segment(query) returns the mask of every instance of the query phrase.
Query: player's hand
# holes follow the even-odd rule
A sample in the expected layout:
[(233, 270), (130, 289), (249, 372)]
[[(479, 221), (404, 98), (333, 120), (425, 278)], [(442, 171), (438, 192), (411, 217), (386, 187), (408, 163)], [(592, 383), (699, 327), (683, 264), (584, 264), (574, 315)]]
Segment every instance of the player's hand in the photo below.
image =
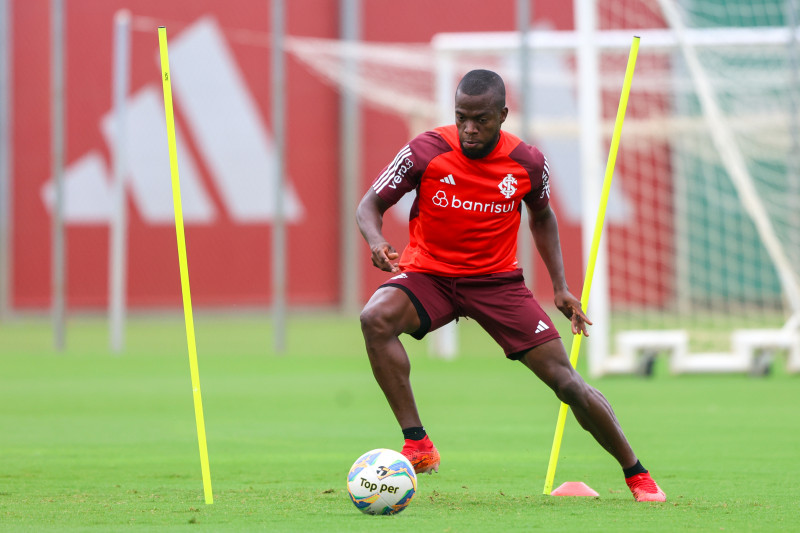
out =
[(374, 266), (384, 271), (392, 273), (401, 272), (396, 260), (399, 258), (399, 253), (387, 242), (381, 242), (371, 247), (372, 261)]
[(567, 290), (556, 291), (554, 300), (557, 307), (571, 322), (571, 329), (573, 334), (582, 334), (587, 337), (589, 336), (588, 332), (587, 325), (592, 325), (592, 323), (583, 311), (579, 300)]

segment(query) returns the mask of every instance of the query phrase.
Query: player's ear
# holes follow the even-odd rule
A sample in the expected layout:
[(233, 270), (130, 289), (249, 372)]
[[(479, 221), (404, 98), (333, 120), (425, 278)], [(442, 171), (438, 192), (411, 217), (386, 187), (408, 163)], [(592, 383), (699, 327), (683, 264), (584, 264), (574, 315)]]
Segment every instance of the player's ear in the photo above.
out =
[(506, 120), (508, 112), (508, 108), (507, 107), (503, 107), (500, 114), (500, 120), (501, 124)]

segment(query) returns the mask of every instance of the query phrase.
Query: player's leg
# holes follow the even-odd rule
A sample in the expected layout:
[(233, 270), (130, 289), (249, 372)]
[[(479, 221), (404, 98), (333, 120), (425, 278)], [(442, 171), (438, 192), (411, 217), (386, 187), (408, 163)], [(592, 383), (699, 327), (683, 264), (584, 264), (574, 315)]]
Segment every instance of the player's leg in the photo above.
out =
[(407, 294), (397, 287), (381, 287), (371, 298), (361, 312), (361, 328), (373, 373), (387, 400), (401, 428), (422, 426), (410, 383), (410, 360), (399, 338), (402, 333), (413, 333), (420, 328), (420, 319), (415, 307)]
[(520, 361), (531, 370), (548, 386), (552, 389), (560, 400), (570, 406), (579, 424), (593, 436), (597, 442), (615, 458), (624, 469), (637, 463), (637, 459), (623, 432), (611, 406), (605, 397), (596, 389), (587, 384), (580, 375), (571, 365), (561, 340), (555, 339), (531, 349), (520, 357)]
[(546, 384), (553, 390), (561, 401), (569, 405), (580, 425), (592, 435), (598, 443), (610, 453), (621, 465), (628, 485), (636, 501), (665, 501), (666, 496), (638, 460), (624, 434), (609, 402), (598, 390), (586, 383), (570, 363), (563, 345), (560, 339), (555, 339), (529, 350), (520, 357), (520, 361), (530, 369)]
[(521, 270), (459, 281), (458, 290), (459, 305), (472, 317), (501, 345), (508, 357), (520, 360), (554, 391), (561, 400), (571, 406), (578, 421), (610, 453), (626, 468), (636, 463), (637, 459), (624, 436), (611, 407), (603, 395), (587, 384), (571, 365), (559, 335), (554, 325), (525, 285)]
[(382, 390), (403, 432), (405, 441), (401, 453), (407, 457), (418, 474), (438, 471), (440, 460), (439, 452), (429, 438), (422, 425), (410, 382), (410, 360), (399, 338), (399, 334), (406, 333), (420, 339), (429, 331), (437, 328), (454, 318), (454, 308), (435, 278), (421, 274), (409, 273), (392, 278), (391, 285), (384, 285), (374, 294), (361, 313), (361, 325), (367, 351), (374, 375)]
[(570, 405), (577, 420), (621, 465), (627, 481), (638, 501), (664, 501), (664, 495), (639, 462), (632, 450), (609, 403), (601, 393), (586, 383), (570, 363), (562, 342), (554, 325), (525, 285), (521, 270), (458, 281), (458, 303), (468, 316), (475, 318), (503, 349), (509, 359), (519, 359), (556, 393), (559, 399)]

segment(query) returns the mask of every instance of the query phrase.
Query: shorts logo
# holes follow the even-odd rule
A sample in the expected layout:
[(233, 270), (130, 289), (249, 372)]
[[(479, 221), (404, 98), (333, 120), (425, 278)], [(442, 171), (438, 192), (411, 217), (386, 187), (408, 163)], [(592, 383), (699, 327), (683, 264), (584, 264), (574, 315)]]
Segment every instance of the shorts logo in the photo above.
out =
[(398, 275), (391, 278), (390, 278), (391, 280), (398, 279), (407, 279), (407, 274), (403, 273), (402, 273)]
[(535, 331), (537, 334), (549, 329), (549, 326), (542, 321), (543, 320), (540, 320), (537, 327)]
[(517, 181), (510, 172), (499, 184), (498, 186), (502, 194), (508, 199), (515, 193), (517, 189), (514, 185), (517, 185)]
[(447, 207), (449, 204), (446, 193), (440, 189), (434, 196), (432, 200), (434, 204), (440, 207)]

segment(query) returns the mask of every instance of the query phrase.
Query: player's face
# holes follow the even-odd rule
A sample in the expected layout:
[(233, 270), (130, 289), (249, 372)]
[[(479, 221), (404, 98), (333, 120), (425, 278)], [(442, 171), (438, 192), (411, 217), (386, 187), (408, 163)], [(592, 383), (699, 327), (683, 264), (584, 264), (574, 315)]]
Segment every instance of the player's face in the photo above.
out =
[(468, 95), (458, 91), (455, 100), (455, 115), (461, 148), (464, 155), (472, 159), (477, 159), (487, 156), (495, 147), (499, 139), (499, 134), (502, 124), (506, 118), (508, 109), (497, 102), (497, 97), (492, 91), (482, 95)]

